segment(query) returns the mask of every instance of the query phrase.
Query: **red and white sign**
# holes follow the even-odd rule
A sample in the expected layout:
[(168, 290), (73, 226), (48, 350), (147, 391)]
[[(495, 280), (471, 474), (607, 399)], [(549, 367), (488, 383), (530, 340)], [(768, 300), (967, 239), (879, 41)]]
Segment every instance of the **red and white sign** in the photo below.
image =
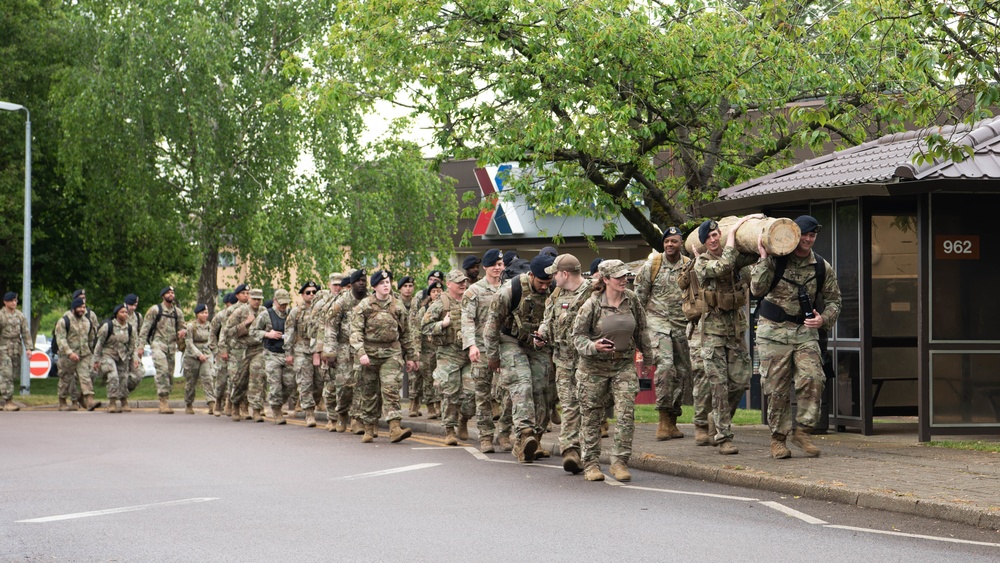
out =
[(31, 378), (46, 378), (51, 368), (51, 359), (44, 353), (39, 351), (35, 351), (30, 354), (29, 372)]

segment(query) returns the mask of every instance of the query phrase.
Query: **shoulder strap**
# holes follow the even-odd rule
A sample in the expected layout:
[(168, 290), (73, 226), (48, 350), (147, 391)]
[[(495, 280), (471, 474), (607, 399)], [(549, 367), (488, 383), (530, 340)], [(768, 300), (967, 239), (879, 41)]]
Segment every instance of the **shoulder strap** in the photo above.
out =
[(440, 299), (443, 306), (443, 311), (445, 315), (451, 310), (450, 298), (447, 292), (442, 292)]
[(651, 260), (651, 264), (650, 285), (652, 285), (660, 270), (662, 263), (662, 258), (663, 254), (657, 251)]
[(557, 287), (552, 291), (551, 296), (552, 299), (557, 299), (559, 296), (561, 292), (561, 288)]
[(760, 296), (762, 298), (771, 292), (783, 278), (787, 265), (788, 259), (787, 254), (783, 256), (779, 256), (775, 258), (775, 270), (773, 278), (767, 292)]
[(279, 320), (276, 313), (272, 308), (267, 309), (267, 310), (272, 326), (272, 331), (277, 325)]
[(64, 314), (63, 318), (64, 324), (64, 328), (68, 335), (70, 328), (70, 326), (71, 322), (69, 316)]
[(511, 279), (511, 295), (510, 314), (513, 314), (517, 309), (520, 304), (522, 298), (523, 290), (521, 283), (522, 275), (518, 275)]

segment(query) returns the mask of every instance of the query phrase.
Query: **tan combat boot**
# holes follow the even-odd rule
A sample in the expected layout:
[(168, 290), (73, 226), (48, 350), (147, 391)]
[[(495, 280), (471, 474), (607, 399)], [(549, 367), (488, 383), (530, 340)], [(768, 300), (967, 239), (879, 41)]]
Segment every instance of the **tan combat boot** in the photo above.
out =
[[(365, 425), (360, 424), (362, 423), (355, 418), (351, 418), (351, 432), (356, 435), (364, 434), (367, 430)], [(374, 435), (374, 427), (372, 430), (373, 437)]]
[(169, 405), (167, 397), (161, 396), (159, 399), (159, 407), (158, 414), (173, 414), (173, 411)]
[(63, 411), (67, 411), (68, 409), (66, 398), (62, 397), (61, 396), (58, 400), (59, 402), (58, 411), (62, 412)]
[(412, 431), (408, 428), (401, 428), (399, 420), (389, 421), (390, 433), (390, 443), (396, 443), (401, 442), (412, 435)]
[(468, 421), (468, 417), (460, 416), (458, 425), (457, 430), (457, 435), (460, 440), (469, 440)]
[(708, 422), (708, 426), (709, 444), (715, 446), (719, 444), (716, 438), (717, 433), (717, 429), (713, 419), (710, 413)]
[(553, 424), (560, 425), (562, 424), (562, 421), (560, 413), (557, 407), (552, 407), (550, 414), (550, 420)]
[(609, 422), (606, 418), (602, 423), (601, 428), (601, 438), (605, 438), (609, 437)]
[(362, 443), (369, 443), (373, 442), (374, 438), (374, 424), (365, 424), (363, 428), (364, 435), (361, 440)]
[(232, 416), (232, 406), (231, 401), (227, 398), (224, 405), (223, 414), (226, 416)]
[(428, 403), (428, 420), (436, 420), (440, 418), (440, 403), (436, 402), (434, 403)]
[(283, 425), (287, 423), (284, 417), (282, 406), (278, 405), (279, 406), (272, 406), (272, 415), (273, 421), (275, 425)]
[(579, 451), (575, 448), (568, 448), (563, 454), (563, 469), (575, 475), (583, 471), (583, 467)]
[(500, 452), (511, 452), (513, 447), (508, 433), (499, 433), (497, 440), (497, 446)]
[(264, 418), (262, 414), (261, 409), (253, 408), (252, 411), (252, 420), (255, 422), (264, 422)]
[(458, 446), (458, 440), (456, 436), (455, 430), (452, 428), (447, 428), (445, 437), (444, 444), (448, 446)]
[(411, 400), (409, 407), (409, 417), (420, 417), (421, 415), (419, 402)]
[(658, 417), (659, 419), (655, 437), (657, 441), (663, 441), (670, 440), (671, 436), (668, 427), (668, 414), (664, 411), (658, 411)]
[(231, 408), (231, 413), (230, 417), (233, 422), (239, 422), (243, 420), (242, 415), (238, 406), (234, 405), (232, 409)]
[[(92, 411), (101, 406), (101, 402), (95, 402), (92, 395), (85, 395), (85, 407), (87, 411)], [(15, 408), (11, 410), (16, 410)]]
[(208, 401), (207, 406), (207, 410), (206, 414), (209, 415), (214, 415), (215, 409), (215, 402), (213, 401)]
[(731, 438), (718, 443), (719, 451), (719, 455), (734, 455), (739, 453), (738, 449), (733, 442)]
[(626, 465), (623, 461), (617, 460), (612, 463), (610, 470), (614, 479), (620, 482), (626, 482), (630, 481), (632, 477)]
[(593, 464), (587, 466), (584, 471), (585, 480), (590, 481), (605, 481), (605, 475), (601, 472), (599, 464)]
[(85, 398), (81, 395), (75, 402), (79, 409), (84, 410), (86, 410)]
[(695, 425), (695, 444), (698, 446), (707, 446), (711, 444), (707, 425), (701, 426)]
[(551, 451), (547, 450), (542, 447), (542, 441), (543, 433), (538, 433), (534, 435), (537, 444), (538, 444), (534, 457), (535, 460), (547, 458), (551, 457)]
[(535, 458), (535, 454), (538, 448), (538, 443), (532, 430), (527, 428), (522, 430), (518, 438), (516, 446), (513, 452), (520, 463), (532, 463)]
[(312, 428), (316, 426), (315, 414), (315, 410), (313, 407), (305, 408), (305, 417), (306, 427)]
[(108, 408), (107, 406), (106, 412), (110, 413), (114, 413), (119, 411), (116, 411), (117, 404), (117, 400), (114, 398), (110, 398), (109, 401)]
[(346, 432), (348, 427), (349, 421), (348, 415), (344, 414), (339, 414), (337, 418), (337, 423), (334, 429), (335, 432)]
[(483, 453), (494, 453), (495, 451), (492, 438), (484, 438), (480, 440), (480, 451)]
[(244, 402), (241, 406), (240, 410), (244, 420), (252, 420), (253, 418), (251, 414), (250, 407), (248, 402)]
[(777, 433), (771, 435), (770, 452), (773, 459), (786, 459), (791, 457), (791, 453), (786, 444), (786, 435)]
[(120, 401), (120, 411), (124, 413), (132, 412), (132, 409), (130, 407), (129, 403), (128, 398), (122, 398)]
[(68, 403), (68, 406), (66, 410), (72, 412), (78, 411), (81, 405), (80, 401), (71, 399)]
[(673, 415), (669, 415), (668, 418), (667, 430), (669, 434), (671, 439), (679, 439), (685, 436), (683, 432), (679, 430), (676, 424), (677, 420), (677, 416)]
[(193, 404), (191, 403), (186, 403), (184, 413), (187, 414), (192, 415), (196, 413), (194, 413)]
[(805, 427), (799, 427), (795, 429), (792, 438), (792, 443), (799, 447), (810, 457), (818, 457), (820, 454), (820, 449), (813, 444), (810, 436), (812, 429)]
[(12, 401), (6, 401), (5, 405), (4, 405), (2, 410), (10, 412), (15, 412), (20, 410), (19, 406)]
[(332, 419), (328, 417), (328, 421), (324, 427), (324, 431), (325, 430), (329, 432), (333, 432), (335, 429), (335, 425)]

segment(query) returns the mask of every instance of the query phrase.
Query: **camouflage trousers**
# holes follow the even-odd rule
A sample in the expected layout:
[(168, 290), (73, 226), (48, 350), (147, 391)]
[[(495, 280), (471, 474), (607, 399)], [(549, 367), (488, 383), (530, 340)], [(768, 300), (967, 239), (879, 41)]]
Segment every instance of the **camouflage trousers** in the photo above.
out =
[(129, 395), (131, 386), (131, 381), (134, 377), (132, 373), (131, 359), (122, 360), (107, 356), (102, 355), (98, 371), (107, 379), (107, 397), (110, 399), (127, 399)]
[(493, 420), (496, 425), (496, 430), (499, 435), (509, 435), (513, 428), (513, 407), (509, 389), (505, 383), (506, 379), (502, 375), (502, 369), (491, 374), (491, 385), (493, 401)]
[(493, 374), (489, 371), (485, 362), (481, 361), (472, 365), (472, 376), (474, 388), (474, 396), (476, 416), (476, 426), (481, 440), (494, 438), (495, 426), (493, 417), (494, 403), (495, 403), (492, 391), (492, 380)]
[(525, 429), (530, 429), (536, 434), (542, 434), (546, 428), (540, 425), (547, 416), (545, 412), (548, 407), (546, 392), (548, 378), (549, 356), (545, 351), (530, 349), (502, 338), (499, 344), (501, 368), (501, 384), (508, 390), (511, 403), (513, 423), (516, 432), (520, 433)]
[[(266, 377), (268, 388), (268, 401), (272, 409), (280, 409), (289, 398), (296, 387), (296, 374), (293, 366), (287, 364), (285, 355), (266, 351), (262, 355), (264, 360)], [(304, 398), (313, 396), (310, 394), (301, 396)]]
[(168, 397), (172, 389), (173, 381), (173, 375), (175, 371), (175, 361), (176, 345), (168, 345), (153, 341), (151, 345), (151, 353), (155, 370), (155, 380), (158, 396), (163, 397)]
[[(318, 366), (313, 366), (311, 353), (295, 352), (294, 357), (294, 362), (291, 368), (300, 404), (303, 409), (314, 408), (321, 398), (323, 389), (322, 381), (319, 376)], [(269, 376), (268, 381), (271, 381)]]
[(94, 395), (91, 373), (93, 363), (91, 356), (82, 357), (78, 362), (71, 361), (68, 354), (60, 354), (58, 365), (59, 382), (58, 387), (58, 397), (63, 398), (70, 398), (75, 401), (83, 395)]
[(16, 348), (11, 346), (4, 346), (0, 351), (0, 398), (6, 401), (10, 401), (12, 399), (14, 392), (19, 386), (19, 384), (22, 357), (19, 340)]
[(559, 401), (562, 406), (562, 421), (559, 439), (561, 449), (564, 453), (567, 449), (581, 449), (581, 408), (576, 366), (568, 367), (563, 367), (556, 365), (555, 370), (556, 387)]
[(441, 402), (441, 397), (434, 385), (433, 374), (437, 365), (437, 355), (438, 347), (427, 342), (423, 342), (417, 371), (410, 374), (409, 383), (409, 396), (411, 403), (415, 409), (420, 403), (426, 404)]
[(200, 362), (197, 357), (183, 357), (182, 366), (185, 383), (185, 392), (184, 399), (186, 404), (191, 404), (195, 401), (197, 383), (200, 381), (205, 395), (206, 402), (215, 402), (216, 398), (215, 391), (215, 382), (216, 372), (213, 358), (209, 355), (204, 362)]
[(335, 405), (334, 411), (336, 415), (349, 415), (356, 418), (359, 414), (356, 409), (352, 409), (355, 395), (357, 362), (353, 357), (348, 343), (338, 344), (337, 361), (331, 372), (329, 379), (324, 390), (324, 397), (327, 404), (328, 413), (330, 412), (331, 404)]
[(682, 412), (682, 402), (685, 385), (691, 380), (691, 372), (690, 353), (687, 339), (681, 331), (675, 331), (681, 334), (666, 334), (658, 332), (651, 333), (652, 343), (657, 352), (658, 361), (656, 365), (654, 380), (656, 399), (656, 410), (667, 413), (673, 416), (680, 416)]
[(251, 358), (249, 364), (249, 374), (247, 399), (252, 409), (263, 410), (266, 401), (267, 383), (267, 377), (263, 349), (259, 349)]
[(701, 356), (700, 335), (696, 334), (689, 342), (692, 380), (692, 387), (694, 410), (693, 423), (699, 427), (707, 427), (712, 410), (712, 389), (704, 368), (704, 361)]
[(437, 365), (433, 373), (434, 385), (442, 396), (443, 409), (442, 423), (445, 429), (453, 429), (458, 426), (459, 418), (470, 419), (475, 415), (475, 387), (472, 376), (472, 364), (467, 355), (461, 349), (454, 353), (445, 353), (442, 349), (437, 355)]
[(785, 344), (759, 338), (757, 342), (760, 360), (761, 388), (767, 399), (768, 406), (767, 419), (772, 434), (789, 435), (792, 429), (791, 412), (791, 387), (794, 382), (796, 406), (796, 422), (800, 427), (815, 428), (819, 419), (825, 379), (818, 340), (797, 344)]
[(585, 466), (599, 463), (601, 451), (601, 427), (605, 419), (605, 409), (609, 399), (613, 397), (616, 422), (613, 450), (611, 454), (612, 462), (619, 460), (627, 464), (631, 456), (634, 431), (634, 412), (635, 398), (638, 392), (638, 378), (631, 358), (595, 361), (581, 358), (578, 363), (579, 396), (582, 419), (581, 431), (582, 441), (582, 459)]
[(130, 375), (128, 379), (127, 390), (127, 394), (129, 394), (137, 388), (145, 376), (145, 369), (141, 359), (133, 354), (130, 360)]
[(705, 371), (712, 393), (712, 416), (716, 426), (716, 440), (720, 442), (732, 439), (731, 418), (749, 385), (751, 374), (751, 367), (746, 346), (742, 337), (728, 337), (705, 334), (702, 339), (701, 352)]
[(217, 399), (219, 408), (222, 408), (224, 402), (227, 397), (227, 393), (229, 376), (229, 366), (228, 353), (226, 359), (223, 359), (221, 353), (215, 357), (215, 384), (214, 395)]
[(250, 364), (253, 358), (246, 348), (232, 348), (229, 353), (229, 400), (234, 408), (247, 401), (249, 386)]
[(360, 394), (360, 420), (366, 424), (373, 424), (377, 422), (382, 411), (384, 411), (386, 421), (398, 420), (402, 419), (400, 401), (400, 391), (402, 383), (402, 374), (404, 366), (401, 353), (397, 350), (391, 356), (379, 357), (369, 354), (370, 365), (366, 366), (361, 366), (356, 386), (356, 394)]

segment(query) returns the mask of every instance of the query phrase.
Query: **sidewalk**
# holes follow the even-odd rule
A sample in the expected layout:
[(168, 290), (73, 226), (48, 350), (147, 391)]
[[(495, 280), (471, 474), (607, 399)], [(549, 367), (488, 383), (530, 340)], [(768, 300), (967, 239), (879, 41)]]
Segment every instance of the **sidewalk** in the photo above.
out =
[[(636, 469), (871, 508), (911, 514), (986, 528), (1000, 529), (1000, 454), (924, 446), (916, 440), (916, 424), (902, 423), (878, 426), (879, 435), (865, 437), (855, 432), (835, 433), (814, 436), (814, 443), (823, 451), (819, 458), (809, 458), (789, 442), (793, 457), (786, 460), (773, 460), (769, 455), (770, 433), (765, 425), (735, 427), (735, 442), (741, 453), (731, 456), (720, 456), (715, 447), (694, 445), (694, 425), (679, 425), (686, 438), (661, 442), (655, 440), (656, 424), (637, 424), (634, 435), (633, 454), (628, 466)], [(420, 418), (403, 418), (402, 425), (417, 432), (444, 435), (440, 421), (428, 421), (425, 416)], [(556, 430), (545, 434), (542, 445), (553, 452), (553, 460), (561, 455)], [(603, 440), (602, 468), (607, 471), (613, 439)], [(156, 401), (132, 401), (133, 407), (156, 408)], [(470, 423), (470, 446), (479, 445), (474, 423)], [(958, 439), (996, 441), (996, 436), (963, 436)], [(326, 412), (316, 412), (320, 428), (326, 423)], [(183, 409), (183, 402), (171, 401), (172, 409)], [(198, 413), (204, 412), (205, 402), (199, 402)], [(43, 411), (48, 407), (32, 407)]]

